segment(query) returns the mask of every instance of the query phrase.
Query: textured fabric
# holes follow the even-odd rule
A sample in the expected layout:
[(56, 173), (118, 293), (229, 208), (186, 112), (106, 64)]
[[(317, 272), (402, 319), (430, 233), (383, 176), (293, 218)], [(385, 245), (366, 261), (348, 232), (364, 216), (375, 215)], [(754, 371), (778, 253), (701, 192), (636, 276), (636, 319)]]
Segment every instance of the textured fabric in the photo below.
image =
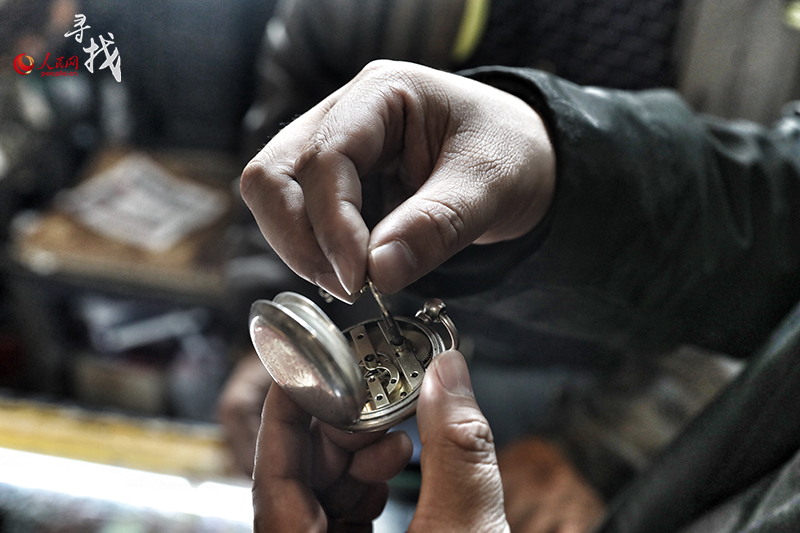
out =
[(538, 242), (527, 236), (517, 242), (500, 243), (495, 250), (520, 261), (491, 262), (492, 247), (471, 246), (416, 286), (427, 294), (435, 290), (449, 298), (495, 281), (498, 287), (448, 304), (480, 335), (479, 344), (521, 361), (542, 356), (531, 349), (543, 337), (596, 342), (606, 346), (646, 352), (686, 342), (744, 358), (754, 352), (800, 297), (800, 129), (798, 117), (788, 117), (770, 129), (748, 123), (729, 123), (694, 115), (673, 91), (632, 93), (583, 88), (535, 70), (484, 69), (469, 75), (516, 93), (539, 107), (550, 125), (556, 149), (558, 183), (546, 238)]
[(347, 81), (370, 60), (382, 58), (403, 59), (450, 70), (488, 65), (526, 66), (543, 69), (580, 84), (629, 89), (677, 86), (696, 110), (731, 117), (744, 117), (761, 121), (774, 120), (781, 105), (800, 94), (799, 60), (800, 33), (782, 24), (783, 0), (694, 0), (564, 0), (556, 3), (545, 0), (491, 0), (489, 20), (476, 53), (464, 65), (451, 62), (451, 55), (461, 24), (466, 0), (283, 0), (268, 26), (259, 65), (260, 91), (245, 120), (246, 154), (253, 155), (284, 122), (301, 113)]
[(260, 84), (256, 101), (245, 118), (246, 141), (245, 150), (249, 156), (255, 153), (282, 124), (308, 109), (356, 75), (368, 62), (378, 59), (392, 59), (416, 62), (438, 68), (448, 68), (453, 47), (461, 26), (465, 0), (412, 0), (392, 1), (354, 0), (288, 0), (279, 3), (276, 14), (267, 25), (261, 60), (258, 65)]
[[(796, 532), (800, 515), (800, 477), (797, 460), (790, 461), (800, 448), (800, 395), (796, 393), (800, 387), (800, 306), (786, 319), (741, 375), (697, 418), (648, 471), (617, 500), (606, 521), (596, 533), (666, 533), (676, 531), (714, 505), (732, 499), (704, 521), (708, 529), (694, 529), (716, 533)], [(769, 481), (760, 481), (777, 469), (781, 471)], [(744, 496), (735, 496), (750, 487)]]
[[(447, 300), (454, 320), (460, 308), (493, 317), (473, 325), (484, 341), (513, 350), (520, 359), (534, 359), (527, 342), (541, 332), (647, 351), (656, 342), (685, 341), (746, 358), (763, 345), (741, 376), (674, 442), (660, 460), (615, 502), (601, 533), (652, 533), (676, 531), (716, 505), (753, 488), (718, 511), (717, 518), (737, 522), (724, 533), (751, 531), (795, 531), (800, 500), (796, 496), (796, 467), (789, 461), (800, 447), (800, 394), (800, 306), (790, 313), (800, 296), (800, 117), (790, 105), (785, 119), (768, 128), (749, 123), (724, 122), (694, 115), (673, 91), (632, 93), (581, 88), (552, 76), (532, 70), (493, 68), (464, 73), (525, 98), (543, 114), (551, 130), (557, 154), (558, 189), (543, 233), (499, 245), (519, 261), (494, 262), (479, 259), (491, 256), (493, 245), (469, 247), (419, 284), (462, 293), (487, 275), (498, 285), (466, 300)], [(783, 466), (775, 482), (758, 481)], [(495, 322), (506, 324), (499, 337), (491, 332)]]
[(800, 523), (800, 507), (798, 503), (800, 487), (800, 452), (776, 473), (769, 475), (736, 497), (722, 504), (706, 514), (685, 529), (680, 533), (795, 533)]
[(630, 89), (657, 87), (674, 84), (672, 57), (680, 0), (566, 0), (562, 2), (539, 0), (491, 0), (489, 17), (481, 42), (473, 56), (464, 65), (453, 63), (452, 56), (467, 2), (463, 0), (284, 0), (278, 4), (276, 14), (268, 24), (259, 68), (260, 84), (258, 98), (245, 119), (248, 141), (245, 151), (252, 154), (284, 123), (310, 107), (346, 82), (371, 60), (384, 58), (411, 61), (438, 68), (453, 69), (484, 65), (532, 66), (549, 70), (578, 83)]
[(578, 84), (630, 89), (639, 89), (674, 85), (673, 51), (681, 0), (564, 0), (557, 2), (545, 0), (494, 0), (489, 25), (482, 44), (467, 66), (498, 65), (534, 67), (550, 71)]

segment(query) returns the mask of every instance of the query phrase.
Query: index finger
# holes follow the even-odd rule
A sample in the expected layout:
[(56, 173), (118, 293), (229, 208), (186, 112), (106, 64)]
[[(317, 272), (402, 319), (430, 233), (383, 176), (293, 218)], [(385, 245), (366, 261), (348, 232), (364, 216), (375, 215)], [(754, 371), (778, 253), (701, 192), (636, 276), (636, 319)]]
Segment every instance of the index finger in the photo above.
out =
[[(360, 178), (370, 172), (376, 165), (398, 154), (407, 142), (428, 145), (420, 135), (411, 140), (407, 139), (406, 120), (422, 115), (420, 98), (412, 90), (411, 74), (378, 61), (370, 64), (351, 82), (321, 119), (317, 128), (300, 154), (294, 167), (296, 179), (302, 188), (309, 219), (320, 248), (332, 266), (342, 286), (352, 295), (364, 285), (367, 269), (369, 231), (361, 215), (362, 193)], [(414, 164), (423, 167), (431, 167), (427, 150), (417, 150), (420, 161)]]
[(346, 301), (352, 300), (339, 282), (332, 266), (320, 247), (309, 217), (309, 211), (303, 190), (295, 178), (295, 164), (303, 148), (316, 131), (320, 122), (343, 89), (341, 89), (281, 130), (248, 164), (242, 172), (240, 183), (241, 196), (251, 211), (261, 231), (271, 246), (286, 264), (298, 275)]

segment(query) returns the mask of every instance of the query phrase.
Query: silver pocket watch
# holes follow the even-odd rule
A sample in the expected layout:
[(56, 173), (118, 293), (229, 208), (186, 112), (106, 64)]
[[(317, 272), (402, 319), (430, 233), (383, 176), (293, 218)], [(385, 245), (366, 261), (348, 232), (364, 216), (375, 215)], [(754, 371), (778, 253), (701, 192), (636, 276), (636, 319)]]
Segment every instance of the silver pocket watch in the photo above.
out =
[[(258, 300), (251, 305), (249, 327), (251, 338), (256, 351), (275, 382), (304, 410), (319, 419), (341, 429), (356, 432), (378, 431), (392, 426), (414, 414), (418, 395), (427, 367), (436, 356), (449, 348), (458, 349), (458, 333), (441, 300), (429, 299), (413, 318), (393, 317), (373, 284), (368, 281), (362, 292), (370, 290), (380, 308), (381, 316), (340, 331), (318, 306), (304, 296), (291, 292), (280, 293), (271, 300)], [(441, 324), (450, 335), (448, 346), (433, 324)]]

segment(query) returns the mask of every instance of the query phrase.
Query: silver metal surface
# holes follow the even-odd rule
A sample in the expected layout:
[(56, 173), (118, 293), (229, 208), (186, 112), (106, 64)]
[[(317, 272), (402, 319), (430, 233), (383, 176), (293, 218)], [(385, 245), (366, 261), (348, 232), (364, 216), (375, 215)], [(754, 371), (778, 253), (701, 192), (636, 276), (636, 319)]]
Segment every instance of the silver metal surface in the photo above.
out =
[[(437, 355), (446, 349), (440, 336), (418, 320), (399, 317), (395, 320), (405, 340), (403, 347), (393, 346), (384, 331), (385, 325), (381, 319), (374, 319), (345, 330), (345, 334), (357, 338), (362, 334), (369, 339), (369, 353), (358, 353), (365, 361), (361, 368), (364, 377), (367, 399), (358, 420), (351, 425), (343, 428), (355, 432), (374, 431), (388, 428), (413, 415), (416, 408), (416, 402), (427, 364)], [(360, 346), (356, 345), (356, 351), (367, 346), (363, 339), (359, 339)], [(374, 359), (366, 361), (368, 355), (375, 355)], [(378, 395), (385, 396), (376, 402)]]
[(359, 432), (387, 429), (413, 414), (426, 369), (434, 357), (446, 349), (443, 339), (431, 326), (440, 322), (450, 333), (451, 347), (458, 347), (458, 334), (441, 300), (429, 300), (415, 318), (393, 317), (371, 282), (369, 286), (381, 310), (381, 317), (369, 320), (342, 331), (311, 301), (296, 293), (281, 293), (271, 301), (259, 300), (251, 307), (250, 332), (257, 353), (277, 384), (300, 406), (315, 417), (342, 429)]
[(371, 280), (367, 279), (367, 284), (380, 310), (386, 330), (386, 333), (391, 343), (396, 346), (402, 345), (405, 341), (401, 331), (383, 300), (382, 296), (374, 285)]
[(281, 293), (273, 301), (259, 300), (252, 305), (250, 319), (250, 335), (257, 353), (274, 380), (301, 407), (318, 418), (335, 426), (349, 425), (358, 419), (363, 403), (363, 381), (349, 343), (331, 321), (313, 302), (293, 293)]
[(437, 322), (441, 323), (447, 330), (451, 339), (451, 344), (449, 349), (457, 350), (460, 343), (460, 339), (458, 331), (446, 311), (446, 304), (440, 299), (434, 298), (426, 301), (421, 310), (416, 313), (416, 318), (420, 320), (427, 325)]

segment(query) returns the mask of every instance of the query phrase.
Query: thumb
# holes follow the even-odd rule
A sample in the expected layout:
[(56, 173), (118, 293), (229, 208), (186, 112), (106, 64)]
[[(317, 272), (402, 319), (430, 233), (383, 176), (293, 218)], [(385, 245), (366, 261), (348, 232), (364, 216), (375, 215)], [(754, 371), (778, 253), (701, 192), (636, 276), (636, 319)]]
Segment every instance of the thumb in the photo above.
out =
[(422, 447), (421, 459), (422, 485), (416, 512), (408, 533), (451, 531), (496, 532), (509, 530), (504, 511), (502, 485), (491, 430), (475, 400), (465, 360), (458, 351), (447, 351), (437, 357), (426, 372), (417, 406), (417, 415)]
[(475, 241), (485, 230), (490, 218), (487, 205), (494, 200), (477, 193), (480, 188), (476, 179), (467, 184), (463, 179), (459, 180), (460, 187), (454, 187), (452, 183), (448, 183), (448, 169), (443, 169), (430, 178), (416, 193), (401, 204), (375, 226), (370, 236), (367, 270), (369, 276), (382, 292), (390, 294), (398, 291), (438, 266), (460, 250)]

